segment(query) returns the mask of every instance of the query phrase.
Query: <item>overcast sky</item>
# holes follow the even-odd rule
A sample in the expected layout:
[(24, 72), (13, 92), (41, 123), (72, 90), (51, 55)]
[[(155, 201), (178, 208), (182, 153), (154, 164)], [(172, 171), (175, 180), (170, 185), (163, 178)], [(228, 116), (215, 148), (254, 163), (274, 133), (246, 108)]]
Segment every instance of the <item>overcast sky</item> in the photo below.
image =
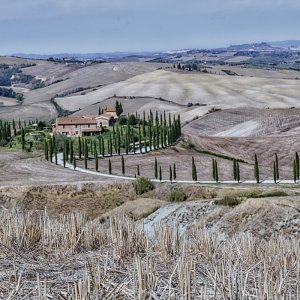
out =
[(103, 0), (0, 0), (0, 54), (22, 53), (37, 53), (46, 54), (67, 52), (71, 53), (167, 50), (189, 48), (211, 48), (246, 42), (269, 41), (296, 39), (300, 39), (300, 0), (111, 0), (107, 1)]

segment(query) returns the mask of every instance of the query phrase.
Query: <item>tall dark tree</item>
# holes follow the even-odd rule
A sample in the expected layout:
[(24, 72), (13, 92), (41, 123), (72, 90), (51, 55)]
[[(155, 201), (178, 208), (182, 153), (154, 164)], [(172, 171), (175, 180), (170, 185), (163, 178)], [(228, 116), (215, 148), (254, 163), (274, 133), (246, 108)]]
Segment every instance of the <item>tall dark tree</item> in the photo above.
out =
[(273, 176), (274, 182), (276, 185), (277, 181), (277, 174), (276, 165), (276, 161), (274, 161), (273, 164)]
[(116, 101), (115, 106), (115, 108), (117, 116), (120, 116), (123, 112), (123, 110), (122, 103), (118, 101)]
[(138, 129), (138, 133), (139, 145), (139, 150), (141, 154), (142, 152), (142, 142), (141, 127), (139, 123)]
[(300, 176), (299, 171), (299, 165), (300, 167), (299, 160), (299, 156), (297, 151), (295, 154), (295, 162), (296, 166), (295, 164), (296, 168), (296, 177), (298, 181), (300, 179), (299, 176), (300, 178), (299, 174)]
[(73, 163), (74, 151), (73, 140), (71, 139), (69, 144), (70, 146), (70, 163), (72, 164)]
[(172, 184), (173, 179), (172, 168), (171, 164), (169, 167), (169, 175), (170, 181)]
[(49, 153), (48, 142), (45, 138), (44, 144), (45, 158), (48, 162), (49, 159)]
[(83, 147), (84, 145), (84, 166), (86, 170), (88, 166), (88, 164), (87, 166), (88, 152), (88, 147), (87, 142), (85, 139), (83, 140), (84, 144)]
[(157, 159), (155, 156), (154, 167), (154, 175), (157, 180), (158, 177), (158, 168)]
[(278, 157), (276, 152), (275, 154), (275, 168), (276, 176), (276, 180), (279, 180), (279, 162)]
[(259, 165), (257, 157), (257, 156), (255, 153), (254, 160), (254, 176), (256, 180), (257, 183), (260, 183), (260, 178), (259, 169)]
[(124, 175), (125, 173), (125, 164), (124, 157), (122, 154), (121, 159), (122, 174)]
[(64, 141), (63, 150), (63, 166), (65, 169), (66, 165), (66, 158), (67, 160), (66, 155), (67, 150), (66, 147), (66, 141)]
[(112, 165), (110, 157), (108, 161), (108, 166), (109, 174), (112, 174)]
[(297, 181), (297, 163), (295, 158), (293, 161), (293, 177), (295, 184)]
[(162, 169), (160, 165), (159, 170), (159, 180), (162, 181)]
[(233, 176), (235, 182), (237, 179), (237, 162), (234, 158), (233, 163)]
[(21, 133), (21, 139), (22, 149), (24, 152), (25, 148), (25, 132), (23, 127), (22, 126)]
[(239, 184), (240, 181), (240, 171), (239, 162), (236, 162), (236, 175), (237, 175), (236, 179)]
[(53, 142), (52, 138), (50, 138), (49, 143), (49, 154), (51, 164), (53, 161), (53, 150), (54, 152), (53, 146)]
[(176, 165), (177, 164), (173, 163), (173, 177), (175, 181), (177, 177), (176, 169)]
[(98, 163), (98, 159), (97, 146), (95, 141), (94, 143), (94, 153), (95, 165), (95, 169), (97, 173), (98, 171), (98, 167), (99, 169)]
[(217, 184), (219, 182), (218, 169), (218, 164), (216, 160), (214, 160), (215, 175), (215, 180)]
[(58, 163), (57, 149), (57, 146), (54, 142), (54, 148), (55, 162), (56, 166)]
[(110, 156), (112, 156), (113, 152), (113, 145), (112, 140), (112, 136), (110, 133), (109, 138), (109, 142)]
[(197, 181), (197, 171), (194, 158), (192, 155), (192, 179), (195, 181)]
[(137, 176), (140, 176), (140, 172), (139, 163), (137, 166)]
[(215, 161), (216, 160), (212, 159), (212, 176), (214, 181), (216, 181), (216, 172), (215, 165)]
[(81, 159), (82, 155), (82, 146), (81, 139), (82, 138), (78, 137), (78, 151), (79, 159)]
[(75, 171), (77, 166), (76, 163), (76, 159), (75, 152), (72, 154), (74, 155), (73, 158), (73, 165)]

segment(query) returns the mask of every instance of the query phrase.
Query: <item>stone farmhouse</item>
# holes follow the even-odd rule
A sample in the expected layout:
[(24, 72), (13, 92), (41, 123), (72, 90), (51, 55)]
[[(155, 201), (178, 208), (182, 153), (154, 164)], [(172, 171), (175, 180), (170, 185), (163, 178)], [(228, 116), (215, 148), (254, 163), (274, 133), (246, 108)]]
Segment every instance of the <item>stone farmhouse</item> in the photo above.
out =
[(52, 132), (58, 134), (62, 134), (70, 137), (89, 136), (101, 135), (103, 131), (103, 127), (107, 127), (112, 126), (115, 122), (114, 114), (110, 114), (106, 112), (98, 117), (92, 116), (85, 116), (63, 117), (57, 118), (55, 122), (52, 126)]

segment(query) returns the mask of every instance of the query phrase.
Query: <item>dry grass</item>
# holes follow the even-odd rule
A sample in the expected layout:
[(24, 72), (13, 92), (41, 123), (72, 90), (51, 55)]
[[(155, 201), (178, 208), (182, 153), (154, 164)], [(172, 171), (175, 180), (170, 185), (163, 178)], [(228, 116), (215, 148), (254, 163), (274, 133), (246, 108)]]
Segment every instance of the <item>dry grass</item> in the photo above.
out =
[(157, 210), (159, 208), (168, 204), (168, 202), (162, 200), (150, 198), (138, 198), (138, 199), (126, 202), (118, 207), (117, 207), (102, 215), (102, 218), (117, 217), (124, 216), (124, 215), (136, 221), (147, 217)]
[(174, 228), (156, 227), (156, 238), (152, 240), (144, 233), (142, 227), (127, 219), (110, 219), (109, 224), (102, 224), (100, 219), (89, 221), (84, 214), (74, 214), (51, 219), (46, 212), (42, 214), (32, 212), (23, 213), (1, 210), (0, 215), (0, 257), (0, 296), (7, 299), (44, 298), (53, 299), (262, 299), (270, 300), (289, 299), (299, 299), (299, 278), (300, 270), (299, 261), (300, 251), (298, 239), (285, 239), (282, 235), (265, 242), (247, 234), (243, 234), (223, 241), (218, 240), (218, 235), (198, 229), (180, 236)]
[(120, 184), (116, 183), (112, 184), (82, 183), (77, 184), (39, 186), (31, 186), (19, 188), (5, 188), (0, 191), (0, 205), (6, 208), (10, 208), (17, 207), (22, 210), (27, 211), (43, 211), (46, 207), (48, 212), (52, 217), (79, 211), (86, 214), (87, 217), (91, 218), (95, 218), (129, 201), (135, 200), (136, 196), (131, 183), (124, 183)]

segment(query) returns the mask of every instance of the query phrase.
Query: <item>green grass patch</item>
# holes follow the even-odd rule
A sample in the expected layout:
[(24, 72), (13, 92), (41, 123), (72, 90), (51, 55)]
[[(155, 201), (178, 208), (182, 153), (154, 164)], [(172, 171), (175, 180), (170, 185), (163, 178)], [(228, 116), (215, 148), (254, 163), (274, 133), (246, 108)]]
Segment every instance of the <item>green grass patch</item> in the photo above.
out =
[(214, 204), (217, 205), (228, 206), (233, 207), (239, 205), (243, 200), (241, 198), (229, 196), (225, 196), (224, 198), (220, 199), (218, 199), (214, 200)]
[(178, 189), (171, 190), (169, 194), (169, 201), (174, 202), (182, 202), (186, 200), (187, 199), (187, 195), (183, 189), (178, 188)]
[(155, 187), (153, 183), (152, 183), (150, 179), (143, 177), (138, 177), (133, 183), (134, 188), (137, 195), (141, 195), (154, 189)]

